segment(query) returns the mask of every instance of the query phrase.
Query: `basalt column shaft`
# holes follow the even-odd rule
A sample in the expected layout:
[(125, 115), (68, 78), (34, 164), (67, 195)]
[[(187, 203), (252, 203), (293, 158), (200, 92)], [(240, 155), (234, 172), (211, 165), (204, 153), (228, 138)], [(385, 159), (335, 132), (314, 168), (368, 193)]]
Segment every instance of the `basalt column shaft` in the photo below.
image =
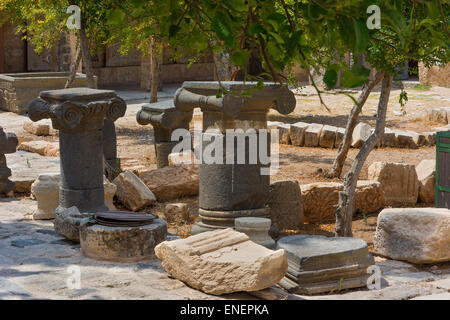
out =
[(41, 92), (40, 97), (29, 103), (29, 116), (32, 121), (36, 121), (46, 118), (50, 118), (54, 128), (59, 130), (61, 178), (59, 204), (62, 209), (76, 206), (80, 212), (96, 212), (104, 210), (108, 210), (104, 203), (103, 174), (103, 127), (105, 118), (112, 122), (125, 114), (126, 104), (121, 98), (117, 97), (114, 91), (108, 90), (100, 90), (85, 88), (72, 88), (68, 89), (45, 91)]

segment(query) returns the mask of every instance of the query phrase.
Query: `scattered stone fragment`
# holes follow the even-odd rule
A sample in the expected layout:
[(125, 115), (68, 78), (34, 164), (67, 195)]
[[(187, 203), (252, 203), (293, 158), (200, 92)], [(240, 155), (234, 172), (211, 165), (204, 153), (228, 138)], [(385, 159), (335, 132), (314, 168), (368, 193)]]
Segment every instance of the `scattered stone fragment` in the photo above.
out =
[(423, 133), (425, 136), (426, 145), (431, 146), (432, 146), (436, 145), (436, 132), (427, 132)]
[(448, 123), (447, 114), (447, 110), (444, 108), (434, 108), (427, 110), (427, 112), (428, 120), (432, 122), (446, 124)]
[(295, 235), (281, 238), (277, 244), (277, 249), (285, 249), (287, 253), (289, 268), (285, 278), (282, 279), (279, 284), (288, 291), (301, 294), (316, 294), (326, 292), (337, 291), (350, 288), (362, 287), (366, 286), (368, 277), (367, 268), (375, 263), (372, 256), (368, 251), (367, 243), (361, 239), (346, 237), (328, 237), (316, 235)]
[(79, 235), (80, 225), (88, 222), (93, 214), (87, 213), (80, 213), (76, 206), (66, 209), (59, 207), (55, 210), (55, 214), (54, 227), (57, 234), (62, 236), (72, 241), (79, 242)]
[(352, 142), (351, 146), (355, 148), (360, 148), (369, 137), (370, 137), (372, 129), (370, 125), (362, 122), (360, 122), (354, 129), (352, 136)]
[(172, 222), (181, 221), (188, 221), (189, 219), (189, 207), (187, 203), (175, 203), (171, 204), (167, 204), (165, 208), (165, 213), (166, 221), (170, 223)]
[(181, 166), (170, 167), (166, 167), (154, 170), (139, 173), (140, 178), (155, 195), (158, 200), (167, 200), (176, 199), (183, 196), (198, 195), (199, 191), (199, 169), (197, 165), (179, 165)]
[(45, 119), (35, 122), (32, 121), (28, 119), (26, 119), (23, 124), (23, 129), (28, 133), (39, 136), (46, 136), (50, 135), (56, 131), (57, 130), (53, 130), (52, 126), (51, 121), (50, 119)]
[(416, 149), (418, 148), (419, 140), (419, 136), (417, 133), (410, 131), (395, 131), (395, 135), (396, 137), (395, 141), (396, 143), (395, 147), (404, 148)]
[(84, 255), (93, 259), (106, 261), (125, 262), (133, 262), (151, 259), (155, 257), (154, 247), (166, 239), (167, 233), (166, 223), (161, 219), (154, 219), (152, 223), (143, 226), (135, 227), (114, 227), (95, 224), (85, 224), (80, 227), (80, 241), (81, 249)]
[(285, 144), (287, 145), (291, 143), (289, 135), (290, 129), (291, 124), (283, 124), (285, 123), (277, 125), (277, 129), (279, 133), (279, 143), (281, 144)]
[[(338, 204), (339, 196), (339, 191), (343, 190), (343, 184), (336, 182), (316, 182), (318, 183), (305, 184), (300, 186), (301, 190), (305, 221), (310, 222), (319, 222), (334, 219), (335, 215), (335, 211), (334, 206)], [(355, 212), (367, 213), (371, 213), (383, 208), (385, 201), (385, 197), (380, 183), (376, 181), (364, 180), (358, 180), (355, 192)]]
[(267, 288), (277, 283), (287, 273), (287, 262), (285, 250), (272, 251), (251, 241), (247, 235), (228, 228), (220, 230), (205, 232), (183, 239), (161, 242), (155, 249), (157, 257), (162, 260), (162, 265), (169, 274), (194, 288), (209, 294), (218, 295), (241, 291), (255, 291)]
[(266, 218), (250, 217), (241, 217), (235, 219), (235, 231), (244, 233), (249, 237), (251, 241), (270, 249), (275, 249), (275, 241), (270, 237), (268, 233), (271, 226), (271, 220)]
[(374, 238), (374, 250), (379, 254), (386, 257), (397, 260), (403, 260), (418, 264), (450, 261), (450, 210), (443, 208), (390, 208), (384, 210), (379, 214), (376, 231)]
[(58, 157), (59, 155), (59, 143), (57, 142), (51, 142), (39, 140), (37, 140), (33, 141), (23, 142), (19, 145), (18, 150), (21, 150), (38, 154), (44, 156)]
[(339, 148), (339, 147), (343, 140), (345, 135), (345, 128), (337, 128), (336, 133), (336, 137), (334, 145), (335, 148)]
[(133, 211), (136, 211), (155, 202), (156, 200), (155, 195), (151, 191), (133, 172), (129, 171), (124, 171), (115, 178), (113, 182), (117, 186), (116, 194), (118, 199), (129, 209)]
[(278, 181), (271, 184), (270, 187), (269, 196), (267, 204), (270, 208), (270, 212), (272, 223), (278, 230), (289, 229), (298, 229), (303, 225), (304, 215), (300, 187), (297, 180), (291, 180), (287, 181)]
[(178, 153), (169, 153), (168, 158), (169, 166), (186, 165), (190, 165), (194, 164), (194, 160), (195, 154), (190, 150)]
[(325, 125), (322, 129), (320, 136), (319, 142), (319, 146), (321, 147), (328, 148), (333, 148), (335, 143), (337, 127), (333, 126)]
[(60, 174), (44, 174), (43, 175), (39, 175), (38, 179), (31, 184), (31, 190), (32, 194), (36, 197), (37, 203), (37, 210), (33, 214), (33, 219), (36, 220), (55, 219), (55, 211), (58, 206), (59, 202), (59, 192)]
[(306, 147), (316, 147), (319, 145), (320, 135), (323, 128), (322, 124), (313, 123), (308, 126), (305, 130), (304, 145)]
[(399, 163), (375, 162), (369, 166), (368, 173), (369, 180), (375, 180), (381, 183), (381, 186), (384, 191), (386, 205), (413, 205), (417, 203), (419, 188), (419, 183), (414, 165)]
[(433, 203), (435, 200), (435, 182), (436, 164), (436, 160), (422, 160), (416, 167), (416, 172), (418, 177), (419, 183), (419, 201), (423, 203)]
[(104, 193), (105, 205), (107, 206), (109, 210), (113, 211), (117, 210), (113, 202), (113, 199), (116, 193), (117, 189), (116, 185), (113, 183), (109, 182), (109, 181), (104, 175), (104, 183), (103, 181)]
[(0, 127), (0, 195), (9, 195), (13, 191), (15, 187), (14, 182), (8, 179), (11, 175), (11, 169), (7, 167), (7, 162), (5, 154), (15, 153), (18, 142), (17, 136), (13, 133), (5, 133), (2, 127)]
[(291, 125), (289, 130), (289, 134), (292, 145), (298, 146), (302, 146), (304, 145), (305, 137), (305, 132), (306, 128), (310, 125), (307, 123), (302, 122), (298, 122)]

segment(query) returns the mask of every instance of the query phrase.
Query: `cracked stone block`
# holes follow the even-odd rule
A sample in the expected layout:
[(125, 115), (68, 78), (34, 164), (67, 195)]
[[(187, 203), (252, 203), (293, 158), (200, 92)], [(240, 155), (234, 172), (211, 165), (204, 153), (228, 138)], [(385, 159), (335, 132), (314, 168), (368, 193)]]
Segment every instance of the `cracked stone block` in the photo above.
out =
[(283, 278), (288, 268), (285, 250), (272, 251), (251, 241), (247, 235), (229, 228), (215, 231), (208, 231), (183, 239), (162, 242), (155, 249), (157, 257), (162, 260), (162, 266), (170, 275), (196, 289), (209, 294), (218, 295), (242, 291), (255, 291), (264, 289), (276, 284)]
[(144, 182), (131, 171), (124, 171), (115, 178), (113, 182), (117, 186), (116, 194), (118, 199), (129, 209), (133, 211), (136, 211), (155, 202), (156, 198), (152, 191), (148, 188)]
[(343, 140), (345, 135), (345, 128), (337, 128), (336, 133), (336, 137), (334, 145), (335, 148), (339, 148), (339, 147)]
[(304, 146), (307, 147), (316, 147), (319, 145), (320, 135), (322, 130), (324, 126), (321, 124), (312, 123), (305, 130), (305, 139)]
[(419, 136), (417, 133), (410, 131), (395, 131), (396, 141), (396, 147), (403, 148), (417, 149), (418, 148), (419, 140)]
[(291, 144), (289, 133), (290, 131), (290, 124), (286, 124), (285, 123), (277, 125), (276, 129), (278, 130), (279, 134), (279, 143), (282, 144), (287, 144), (285, 145)]
[(428, 160), (424, 159), (416, 167), (416, 172), (418, 177), (419, 183), (419, 201), (423, 203), (433, 203), (435, 200), (435, 182), (436, 164), (436, 160), (432, 159)]
[(395, 132), (388, 128), (385, 128), (385, 131), (382, 138), (381, 143), (382, 147), (394, 147), (395, 145), (396, 139)]
[(305, 137), (305, 131), (309, 124), (304, 122), (296, 122), (298, 123), (291, 124), (289, 132), (289, 134), (292, 145), (298, 146), (302, 146), (304, 145)]
[(370, 137), (372, 129), (370, 125), (362, 122), (360, 122), (354, 129), (352, 136), (352, 142), (351, 146), (355, 148), (360, 148), (369, 137)]
[(320, 136), (319, 142), (319, 146), (325, 148), (333, 148), (335, 143), (337, 127), (333, 126), (325, 125), (322, 129)]

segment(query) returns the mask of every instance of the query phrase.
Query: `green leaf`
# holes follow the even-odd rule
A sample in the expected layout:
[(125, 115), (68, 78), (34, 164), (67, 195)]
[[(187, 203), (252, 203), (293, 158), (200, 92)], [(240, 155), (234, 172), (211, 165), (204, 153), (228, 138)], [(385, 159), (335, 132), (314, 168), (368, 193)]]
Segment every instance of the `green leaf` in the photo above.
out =
[(175, 25), (171, 25), (169, 29), (169, 37), (172, 37), (176, 35), (181, 28), (180, 26)]
[(113, 25), (122, 23), (125, 17), (125, 13), (123, 11), (116, 9), (111, 9), (113, 10), (108, 10), (106, 14), (107, 22), (108, 24), (112, 24)]
[(357, 74), (362, 72), (362, 70), (357, 69), (357, 72), (353, 72), (353, 67), (352, 70), (345, 70), (342, 75), (341, 82), (342, 87), (353, 88), (353, 87), (357, 87), (363, 85), (366, 80), (367, 82), (368, 76), (367, 72), (367, 76), (363, 74)]
[(300, 31), (297, 31), (290, 37), (286, 43), (286, 50), (288, 55), (292, 55), (296, 49), (298, 45), (299, 43), (300, 45), (300, 40), (303, 32), (299, 30)]
[(355, 45), (354, 49), (356, 53), (364, 51), (368, 44), (370, 39), (369, 31), (364, 20), (360, 20), (352, 19), (353, 21), (353, 27), (355, 31)]
[(249, 35), (263, 34), (267, 32), (265, 30), (260, 24), (256, 23), (254, 24), (252, 24), (249, 29)]
[(338, 78), (338, 74), (335, 70), (331, 69), (328, 69), (325, 73), (323, 79), (323, 81), (329, 89), (330, 89), (334, 88), (337, 83)]
[(234, 41), (233, 33), (231, 28), (226, 20), (223, 15), (217, 13), (214, 17), (212, 23), (213, 30), (214, 30), (217, 36), (220, 40), (223, 40), (228, 47), (231, 47)]
[(231, 62), (236, 65), (242, 67), (246, 65), (249, 59), (249, 54), (247, 51), (241, 50), (243, 51), (238, 51), (232, 54), (231, 58)]
[(283, 44), (284, 44), (284, 40), (276, 33), (274, 32), (270, 32), (269, 30), (268, 34), (270, 34), (278, 43)]

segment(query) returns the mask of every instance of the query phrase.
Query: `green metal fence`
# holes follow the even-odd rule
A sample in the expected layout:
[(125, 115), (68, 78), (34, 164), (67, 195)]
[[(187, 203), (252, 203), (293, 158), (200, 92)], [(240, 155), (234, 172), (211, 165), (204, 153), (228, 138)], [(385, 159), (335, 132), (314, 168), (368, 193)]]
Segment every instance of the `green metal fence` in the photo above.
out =
[(436, 139), (436, 168), (435, 187), (436, 185), (435, 194), (435, 207), (440, 208), (450, 208), (450, 131), (446, 132), (437, 132)]

